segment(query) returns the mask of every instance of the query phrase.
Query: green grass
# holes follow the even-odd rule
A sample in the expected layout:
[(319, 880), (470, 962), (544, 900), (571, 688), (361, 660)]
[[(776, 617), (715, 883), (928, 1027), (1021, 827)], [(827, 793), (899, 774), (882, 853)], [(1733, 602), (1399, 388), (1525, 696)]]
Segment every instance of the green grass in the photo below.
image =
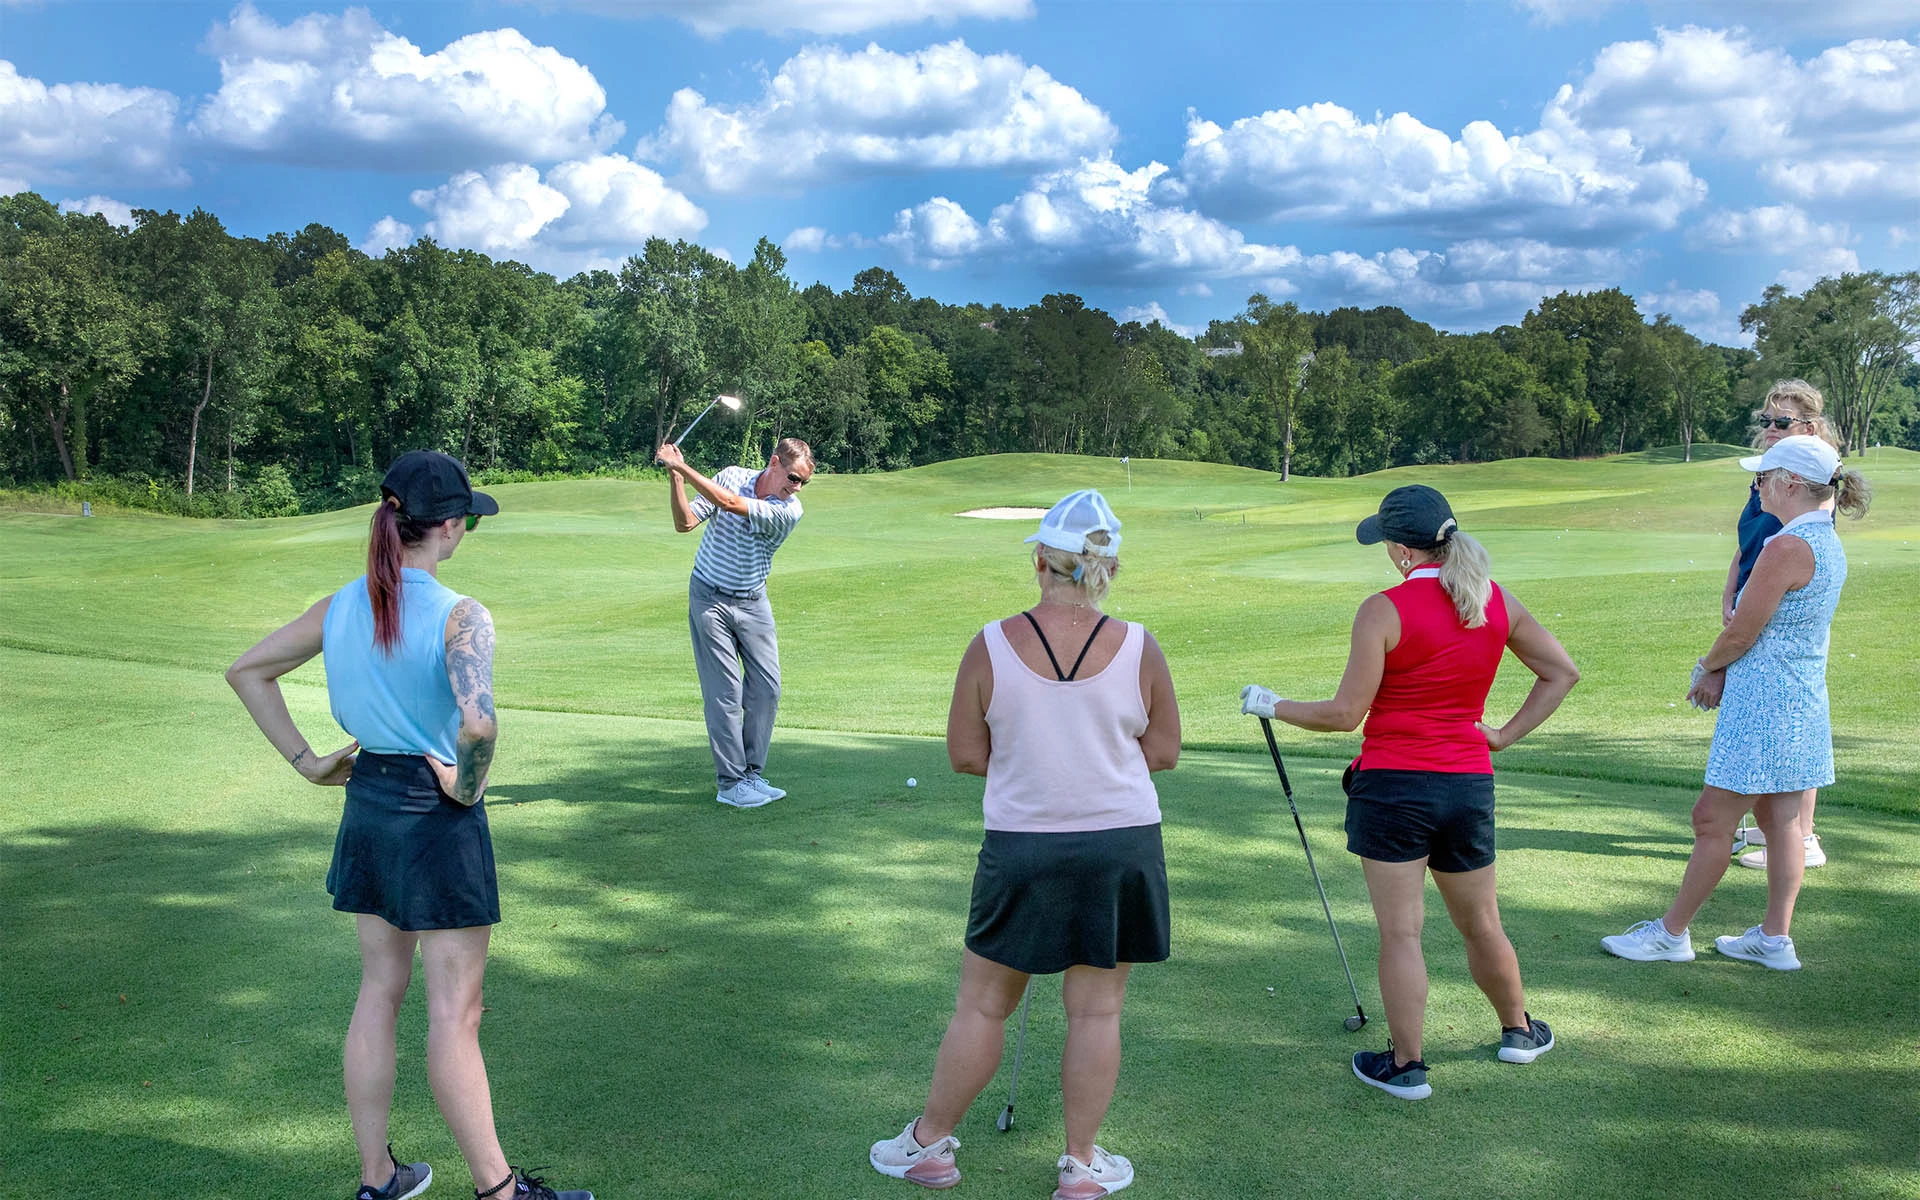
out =
[[(948, 774), (939, 741), (953, 666), (973, 629), (1028, 602), (1021, 525), (953, 518), (979, 504), (1047, 504), (1074, 485), (1102, 486), (1126, 522), (1126, 563), (1110, 607), (1155, 629), (1172, 662), (1193, 747), (1161, 784), (1175, 915), (1173, 962), (1140, 970), (1126, 1010), (1127, 1062), (1102, 1141), (1140, 1164), (1136, 1196), (1920, 1196), (1910, 964), (1918, 960), (1912, 598), (1920, 586), (1920, 456), (1884, 450), (1864, 464), (1879, 491), (1872, 518), (1843, 528), (1853, 572), (1834, 632), (1833, 687), (1840, 781), (1823, 800), (1822, 835), (1834, 862), (1810, 877), (1795, 932), (1809, 969), (1784, 976), (1712, 958), (1674, 969), (1609, 960), (1596, 939), (1660, 909), (1677, 881), (1710, 722), (1675, 703), (1688, 662), (1709, 644), (1742, 476), (1731, 462), (1520, 462), (1296, 482), (1192, 463), (1135, 463), (1131, 494), (1117, 463), (1010, 455), (874, 477), (820, 477), (773, 577), (789, 687), (774, 767), (793, 797), (752, 814), (714, 806), (685, 634), (684, 585), (694, 543), (668, 530), (661, 487), (611, 481), (514, 485), (444, 575), (489, 603), (500, 626), (503, 740), (490, 801), (505, 911), (489, 973), (486, 1047), (508, 1153), (614, 1196), (902, 1197), (861, 1156), (918, 1106), (951, 997), (979, 817), (979, 781)], [(320, 889), (341, 794), (308, 788), (276, 761), (218, 677), (231, 656), (359, 569), (364, 511), (226, 525), (141, 516), (0, 515), (0, 954), (0, 1120), (6, 1179), (56, 1173), (62, 1190), (112, 1198), (168, 1184), (201, 1196), (346, 1195), (353, 1170), (337, 1057), (357, 978), (351, 932)], [(1376, 944), (1359, 875), (1342, 849), (1337, 771), (1354, 738), (1282, 735), (1318, 860), (1376, 1023), (1356, 1038), (1341, 1032), (1345, 987), (1273, 772), (1233, 698), (1252, 679), (1297, 696), (1331, 692), (1357, 601), (1392, 580), (1378, 551), (1352, 545), (1351, 527), (1390, 485), (1417, 477), (1443, 487), (1517, 594), (1565, 639), (1587, 676), (1561, 715), (1502, 761), (1502, 904), (1539, 1014), (1554, 1022), (1563, 1044), (1533, 1068), (1496, 1065), (1494, 1027), (1436, 901), (1429, 918), (1431, 1102), (1405, 1106), (1357, 1086), (1344, 1056), (1385, 1038), (1369, 967)], [(1057, 981), (1039, 982), (1016, 1131), (993, 1131), (1005, 1083), (986, 1092), (961, 1131), (965, 1197), (1044, 1196), (1059, 1141)], [(397, 1148), (436, 1163), (438, 1196), (468, 1185), (425, 1089), (419, 1000), (403, 1019)], [(1695, 926), (1706, 935), (1757, 920), (1765, 881), (1735, 870)], [(333, 737), (316, 666), (287, 692), (316, 743)], [(1494, 711), (1516, 704), (1525, 680), (1503, 676)]]

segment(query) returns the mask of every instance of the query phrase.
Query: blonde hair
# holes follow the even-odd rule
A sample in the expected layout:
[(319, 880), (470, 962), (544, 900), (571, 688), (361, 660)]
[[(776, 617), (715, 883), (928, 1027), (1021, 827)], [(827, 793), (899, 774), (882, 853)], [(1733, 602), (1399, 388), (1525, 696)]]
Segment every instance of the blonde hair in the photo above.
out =
[[(1119, 564), (1117, 557), (1105, 556), (1089, 552), (1075, 554), (1036, 542), (1034, 552), (1035, 562), (1064, 584), (1082, 590), (1095, 605), (1104, 598)], [(1089, 545), (1108, 545), (1108, 536), (1104, 531), (1096, 530), (1085, 536)]]
[(1767, 473), (1788, 478), (1802, 484), (1815, 502), (1822, 504), (1837, 496), (1835, 510), (1857, 520), (1864, 517), (1869, 509), (1872, 497), (1871, 485), (1858, 470), (1842, 468), (1831, 482), (1822, 482), (1809, 480), (1783, 468), (1776, 468)]
[(1482, 543), (1454, 528), (1441, 545), (1431, 551), (1441, 568), (1438, 581), (1451, 599), (1465, 628), (1478, 628), (1486, 624), (1486, 610), (1492, 588), (1490, 556)]
[(1824, 396), (1819, 389), (1807, 381), (1795, 378), (1776, 381), (1769, 390), (1760, 407), (1750, 414), (1756, 423), (1749, 444), (1758, 449), (1765, 449), (1765, 427), (1758, 423), (1769, 407), (1778, 406), (1790, 407), (1808, 423), (1809, 432), (1837, 448), (1841, 448), (1838, 440), (1824, 416)]

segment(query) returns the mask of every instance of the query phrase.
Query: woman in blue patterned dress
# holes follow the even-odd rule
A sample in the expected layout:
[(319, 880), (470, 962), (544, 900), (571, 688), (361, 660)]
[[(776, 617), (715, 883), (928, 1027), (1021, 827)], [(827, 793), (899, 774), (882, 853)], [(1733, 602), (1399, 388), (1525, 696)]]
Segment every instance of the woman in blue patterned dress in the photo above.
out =
[[(1791, 436), (1740, 465), (1757, 474), (1761, 504), (1783, 524), (1759, 555), (1731, 619), (1704, 659), (1689, 699), (1719, 710), (1702, 793), (1691, 814), (1696, 839), (1678, 894), (1666, 914), (1601, 940), (1608, 952), (1637, 961), (1690, 961), (1694, 956), (1688, 926), (1724, 874), (1736, 824), (1750, 807), (1772, 846), (1796, 846), (1802, 837), (1800, 803), (1803, 792), (1834, 782), (1826, 671), (1830, 625), (1848, 569), (1827, 502), (1854, 517), (1864, 516), (1870, 497), (1866, 482), (1856, 471), (1842, 469), (1837, 449), (1816, 436)], [(1801, 855), (1779, 854), (1768, 857), (1768, 907), (1763, 921), (1742, 934), (1715, 938), (1719, 953), (1785, 971), (1801, 966), (1788, 930), (1805, 868)]]

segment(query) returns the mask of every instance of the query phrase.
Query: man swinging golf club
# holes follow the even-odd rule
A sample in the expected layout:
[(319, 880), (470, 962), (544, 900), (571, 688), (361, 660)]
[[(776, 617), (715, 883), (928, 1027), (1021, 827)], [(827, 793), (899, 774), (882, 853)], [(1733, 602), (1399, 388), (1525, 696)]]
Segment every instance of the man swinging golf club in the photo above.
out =
[[(804, 515), (797, 495), (814, 473), (812, 450), (798, 438), (780, 440), (763, 471), (731, 465), (710, 479), (687, 464), (677, 443), (662, 444), (656, 457), (669, 468), (670, 500), (675, 530), (684, 534), (706, 522), (689, 583), (689, 612), (692, 641), (717, 781), (717, 802), (739, 808), (755, 808), (787, 795), (762, 777), (782, 690), (774, 616), (765, 590), (773, 556)], [(697, 497), (689, 502), (682, 482), (693, 487)]]
[[(1579, 671), (1559, 643), (1490, 574), (1490, 560), (1482, 544), (1460, 532), (1446, 499), (1432, 488), (1416, 485), (1394, 489), (1355, 531), (1361, 545), (1385, 544), (1390, 562), (1405, 582), (1364, 600), (1354, 621), (1349, 662), (1333, 700), (1290, 702), (1255, 684), (1242, 691), (1242, 712), (1318, 731), (1351, 731), (1366, 720), (1361, 754), (1346, 775), (1348, 851), (1360, 857), (1380, 931), (1379, 982), (1391, 1034), (1387, 1051), (1355, 1053), (1352, 1068), (1360, 1081), (1411, 1101), (1431, 1095), (1421, 1045), (1428, 986), (1421, 941), (1425, 878), (1430, 870), (1451, 918), (1465, 939), (1471, 976), (1492, 1004), (1501, 1022), (1500, 1061), (1528, 1063), (1555, 1045), (1549, 1026), (1527, 1014), (1517, 958), (1500, 922), (1495, 889), (1494, 787), (1490, 754), (1530, 733), (1555, 710), (1577, 681)], [(1537, 680), (1515, 717), (1497, 728), (1484, 723), (1485, 703), (1504, 651), (1511, 649)]]

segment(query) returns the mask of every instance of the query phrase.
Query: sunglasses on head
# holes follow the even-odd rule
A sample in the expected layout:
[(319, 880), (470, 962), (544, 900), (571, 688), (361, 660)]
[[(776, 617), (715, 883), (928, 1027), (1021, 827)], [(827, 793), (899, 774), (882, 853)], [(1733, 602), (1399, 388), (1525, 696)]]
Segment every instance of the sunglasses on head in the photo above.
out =
[(1794, 416), (1777, 416), (1769, 417), (1763, 416), (1760, 420), (1761, 428), (1770, 427), (1781, 430), (1786, 430), (1799, 423), (1809, 423), (1807, 418)]
[(474, 514), (470, 513), (465, 516), (465, 529), (470, 532), (476, 528), (481, 519), (481, 514)]

